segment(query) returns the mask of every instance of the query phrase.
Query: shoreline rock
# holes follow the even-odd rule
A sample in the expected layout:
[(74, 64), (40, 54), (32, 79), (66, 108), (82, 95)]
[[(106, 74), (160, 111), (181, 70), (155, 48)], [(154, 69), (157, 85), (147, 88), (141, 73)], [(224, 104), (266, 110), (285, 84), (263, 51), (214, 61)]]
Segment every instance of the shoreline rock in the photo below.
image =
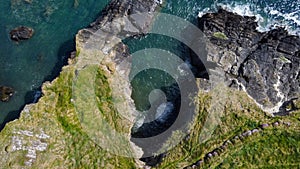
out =
[(223, 70), (226, 76), (226, 83), (230, 86), (246, 91), (251, 98), (266, 112), (273, 114), (282, 111), (285, 102), (299, 98), (300, 94), (300, 82), (299, 78), (300, 66), (300, 37), (289, 35), (287, 31), (282, 28), (280, 28), (266, 32), (258, 32), (256, 29), (258, 25), (254, 17), (242, 16), (221, 9), (216, 13), (209, 13), (204, 15), (198, 19), (198, 25), (207, 37), (208, 41), (206, 46), (208, 60), (217, 63)]
[[(27, 163), (15, 163), (10, 161), (17, 158), (20, 159), (27, 157), (18, 155), (19, 150), (14, 151), (8, 156), (6, 151), (0, 151), (0, 154), (5, 155), (1, 161), (6, 166), (10, 165), (16, 168), (21, 168), (28, 164), (33, 167), (38, 165), (47, 154), (47, 163), (45, 166), (52, 166), (57, 163), (67, 166), (73, 166), (74, 159), (64, 159), (65, 155), (72, 155), (69, 151), (73, 151), (74, 147), (65, 147), (65, 142), (71, 138), (75, 139), (84, 140), (84, 147), (75, 147), (81, 150), (85, 147), (89, 147), (93, 150), (88, 150), (89, 154), (82, 155), (91, 160), (98, 158), (103, 159), (101, 166), (109, 166), (122, 164), (126, 164), (140, 168), (146, 164), (138, 159), (142, 154), (142, 150), (130, 141), (130, 132), (135, 119), (134, 114), (129, 114), (119, 118), (112, 114), (108, 110), (107, 115), (113, 119), (114, 127), (119, 124), (127, 142), (131, 142), (130, 146), (132, 151), (128, 152), (134, 154), (137, 159), (127, 159), (122, 161), (123, 157), (115, 157), (113, 153), (109, 153), (102, 149), (91, 140), (88, 142), (84, 136), (72, 135), (79, 128), (81, 132), (81, 126), (76, 123), (77, 115), (73, 104), (76, 99), (70, 98), (66, 103), (66, 97), (70, 96), (69, 90), (73, 89), (71, 84), (78, 74), (78, 72), (86, 67), (90, 64), (94, 64), (93, 59), (99, 60), (99, 56), (104, 58), (100, 63), (96, 62), (102, 70), (110, 88), (116, 89), (117, 93), (112, 93), (112, 95), (117, 94), (121, 99), (125, 99), (127, 102), (120, 102), (122, 110), (130, 110), (134, 112), (135, 108), (133, 100), (131, 98), (131, 90), (129, 78), (129, 67), (131, 63), (131, 59), (126, 46), (117, 35), (124, 34), (131, 36), (137, 34), (142, 34), (150, 28), (152, 22), (153, 16), (150, 15), (144, 18), (138, 18), (130, 17), (129, 21), (118, 20), (120, 17), (142, 12), (153, 12), (159, 9), (159, 4), (150, 0), (112, 0), (103, 11), (101, 16), (87, 28), (80, 30), (76, 36), (76, 53), (71, 54), (73, 58), (69, 65), (64, 66), (59, 76), (51, 82), (44, 82), (42, 89), (43, 96), (39, 99), (37, 103), (25, 107), (21, 114), (19, 119), (8, 123), (3, 130), (7, 136), (4, 140), (5, 145), (14, 146), (16, 144), (10, 140), (16, 136), (15, 131), (17, 132), (21, 129), (30, 131), (42, 129), (51, 139), (45, 141), (50, 147), (55, 146), (55, 158), (51, 158), (53, 149), (36, 153), (36, 159)], [(25, 32), (24, 37), (20, 38), (18, 32), (16, 32), (16, 41), (29, 38), (30, 32)], [(62, 108), (55, 100), (60, 99), (64, 104), (68, 103), (70, 107)], [(18, 141), (31, 143), (32, 138), (23, 138)], [(122, 149), (120, 147), (115, 146), (111, 148)], [(59, 155), (61, 159), (56, 159)]]
[(14, 93), (14, 89), (10, 87), (4, 86), (0, 86), (0, 100), (3, 102), (8, 102), (11, 97), (12, 97)]
[(33, 35), (34, 34), (34, 30), (32, 28), (24, 26), (19, 26), (21, 27), (17, 27), (10, 31), (10, 36), (11, 40), (16, 41), (18, 42), (22, 40), (26, 40), (30, 39)]

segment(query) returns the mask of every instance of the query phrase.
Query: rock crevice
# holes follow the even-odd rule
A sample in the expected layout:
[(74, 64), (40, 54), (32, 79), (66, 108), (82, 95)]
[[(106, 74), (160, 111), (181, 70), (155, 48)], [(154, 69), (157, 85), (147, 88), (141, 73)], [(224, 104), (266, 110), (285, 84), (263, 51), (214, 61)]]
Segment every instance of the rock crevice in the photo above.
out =
[(216, 13), (208, 13), (199, 18), (199, 28), (202, 30), (209, 40), (206, 48), (208, 53), (208, 60), (215, 62), (222, 67), (226, 75), (228, 85), (243, 89), (247, 92), (250, 97), (254, 99), (263, 110), (269, 113), (276, 113), (281, 111), (285, 111), (282, 104), (299, 97), (300, 89), (299, 70), (300, 72), (300, 38), (290, 34), (283, 28), (279, 28), (266, 32), (260, 32), (256, 30), (258, 26), (255, 17), (241, 16), (221, 9)]

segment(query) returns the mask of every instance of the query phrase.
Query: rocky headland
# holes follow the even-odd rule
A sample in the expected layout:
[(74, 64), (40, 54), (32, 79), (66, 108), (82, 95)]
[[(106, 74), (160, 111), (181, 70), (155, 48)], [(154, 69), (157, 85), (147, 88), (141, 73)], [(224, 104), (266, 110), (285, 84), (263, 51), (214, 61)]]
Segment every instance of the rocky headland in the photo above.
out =
[[(131, 97), (131, 88), (129, 77), (131, 58), (127, 46), (122, 43), (122, 37), (141, 36), (149, 31), (154, 16), (150, 14), (145, 16), (135, 15), (124, 17), (132, 14), (144, 12), (154, 12), (159, 10), (160, 1), (142, 0), (113, 0), (103, 11), (101, 16), (87, 28), (79, 31), (76, 37), (76, 49), (69, 61), (69, 65), (65, 66), (59, 76), (52, 82), (46, 82), (42, 88), (43, 95), (36, 104), (26, 105), (19, 119), (7, 124), (0, 134), (0, 162), (3, 168), (57, 168), (65, 167), (73, 168), (151, 168), (137, 158), (144, 152), (130, 141), (131, 128), (134, 124), (136, 113), (134, 103)], [(299, 98), (299, 50), (300, 42), (299, 37), (290, 35), (282, 28), (263, 33), (256, 30), (257, 24), (254, 17), (243, 17), (220, 9), (217, 13), (209, 13), (199, 19), (199, 27), (207, 37), (206, 47), (207, 57), (209, 61), (217, 63), (226, 76), (226, 82), (228, 86), (244, 90), (262, 109), (270, 113), (290, 110), (287, 102), (296, 103), (292, 108), (296, 110), (299, 105), (299, 101), (294, 99)], [(279, 157), (295, 153), (290, 149), (286, 149), (285, 144), (280, 144), (281, 138), (288, 137), (287, 143), (300, 144), (295, 138), (299, 138), (300, 125), (298, 116), (284, 117), (275, 117), (284, 119), (275, 119), (264, 114), (243, 92), (228, 88), (222, 90), (232, 97), (226, 103), (224, 111), (225, 115), (211, 139), (205, 143), (199, 142), (199, 135), (208, 112), (208, 101), (211, 97), (209, 92), (199, 91), (199, 107), (198, 114), (188, 136), (169, 152), (158, 167), (172, 168), (197, 167), (204, 162), (208, 167), (221, 165), (218, 160), (233, 157), (234, 153), (244, 146), (252, 148), (251, 144), (256, 139), (260, 141), (254, 149), (261, 148), (273, 143), (279, 147), (285, 154), (271, 152), (271, 156)], [(81, 105), (86, 105), (89, 94), (93, 94), (97, 100), (96, 105), (101, 111), (101, 116), (87, 116), (94, 120), (98, 118), (103, 118), (117, 130), (127, 134), (126, 140), (130, 143), (135, 159), (114, 155), (94, 142), (83, 129), (77, 112)], [(222, 153), (214, 151), (227, 141), (239, 135), (243, 136), (235, 147), (227, 145), (226, 151)], [(74, 96), (74, 89), (88, 86), (93, 83), (96, 90), (91, 93), (79, 91), (75, 96), (83, 95), (83, 101)], [(97, 70), (92, 78), (87, 68), (91, 65), (97, 65)], [(119, 100), (118, 105), (122, 109), (115, 109), (111, 97), (116, 95)], [(275, 126), (277, 121), (279, 126), (274, 130), (265, 126), (271, 124)], [(117, 115), (121, 111), (126, 113), (126, 117)], [(114, 149), (122, 151), (123, 147), (114, 147)], [(248, 140), (244, 138), (253, 134)], [(191, 62), (195, 67), (199, 64)], [(263, 140), (270, 139), (267, 144)], [(87, 112), (90, 107), (84, 107)], [(241, 161), (246, 164), (247, 159)], [(210, 165), (215, 160), (216, 164)], [(115, 89), (113, 94), (111, 88)], [(290, 157), (292, 163), (294, 159)]]
[[(69, 65), (65, 66), (59, 76), (52, 82), (43, 83), (42, 90), (43, 95), (36, 104), (26, 105), (19, 119), (8, 123), (1, 132), (1, 148), (0, 153), (3, 157), (0, 162), (4, 168), (38, 168), (43, 165), (46, 168), (60, 168), (64, 166), (79, 168), (86, 167), (90, 168), (94, 166), (105, 168), (138, 168), (144, 165), (137, 159), (142, 156), (142, 151), (130, 141), (130, 132), (135, 120), (136, 112), (133, 100), (131, 98), (131, 88), (129, 80), (130, 56), (127, 47), (122, 42), (120, 38), (130, 36), (137, 36), (147, 32), (151, 25), (154, 15), (150, 15), (159, 9), (159, 2), (148, 0), (112, 0), (102, 12), (100, 17), (87, 28), (79, 31), (76, 37), (76, 52), (73, 52), (69, 61)], [(115, 130), (119, 131), (125, 135), (123, 139), (128, 147), (121, 147), (115, 146), (111, 148), (121, 152), (129, 148), (128, 156), (131, 154), (135, 159), (118, 156), (103, 149), (92, 140), (88, 139), (90, 136), (83, 130), (76, 111), (82, 107), (79, 106), (89, 102), (79, 99), (78, 95), (90, 95), (83, 92), (76, 93), (77, 87), (88, 84), (95, 84), (97, 91), (92, 91), (99, 102), (96, 103), (97, 108), (101, 111), (100, 117), (87, 117), (96, 120), (99, 118), (105, 118), (109, 124), (115, 127)], [(33, 30), (25, 27), (15, 28), (11, 33), (11, 39), (17, 41), (28, 39), (32, 36)], [(119, 99), (118, 106), (122, 109), (115, 109), (111, 99), (114, 95)], [(97, 65), (95, 71), (85, 73), (86, 68), (91, 67), (95, 68), (93, 65)], [(149, 13), (149, 15), (131, 15), (138, 13), (145, 13)], [(76, 148), (72, 147), (75, 143), (79, 146)], [(124, 111), (122, 116), (117, 112)], [(118, 139), (112, 138), (111, 143)], [(81, 83), (80, 78), (85, 77)], [(114, 88), (115, 94), (110, 88)], [(103, 135), (100, 137), (105, 137), (109, 135)], [(125, 18), (129, 15), (133, 16)]]
[(300, 39), (298, 36), (290, 35), (283, 27), (266, 32), (261, 32), (257, 31), (258, 24), (255, 17), (241, 16), (221, 9), (216, 13), (208, 13), (198, 19), (198, 26), (204, 33), (208, 39), (206, 47), (208, 60), (216, 63), (222, 68), (225, 73), (228, 86), (240, 89), (246, 91), (257, 103), (263, 110), (269, 113), (287, 112), (291, 110), (286, 107), (299, 98), (300, 92)]

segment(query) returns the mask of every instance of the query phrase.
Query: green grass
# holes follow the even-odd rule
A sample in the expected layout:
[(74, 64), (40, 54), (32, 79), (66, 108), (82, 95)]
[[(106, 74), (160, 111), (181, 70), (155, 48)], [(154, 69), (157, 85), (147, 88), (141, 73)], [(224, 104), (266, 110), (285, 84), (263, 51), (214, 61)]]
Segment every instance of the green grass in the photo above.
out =
[[(277, 129), (272, 127), (250, 137), (237, 142), (231, 146), (219, 156), (205, 162), (204, 168), (299, 168), (300, 146), (300, 111), (292, 113), (289, 117), (271, 117), (261, 111), (245, 93), (231, 89), (223, 88), (222, 92), (231, 97), (225, 100), (224, 109), (220, 114), (220, 121), (209, 139), (205, 141), (201, 140), (202, 136), (202, 131), (211, 110), (210, 104), (213, 99), (218, 99), (220, 96), (212, 97), (212, 93), (199, 93), (199, 109), (193, 125), (190, 131), (190, 138), (186, 140), (182, 140), (179, 145), (170, 150), (164, 160), (157, 168), (181, 168), (189, 166), (199, 160), (204, 158), (207, 153), (212, 151), (221, 145), (227, 140), (246, 131), (256, 128), (263, 123), (272, 123), (276, 121), (289, 121), (292, 125), (291, 127), (279, 126)], [(40, 99), (38, 103), (31, 106), (30, 112), (23, 112), (18, 120), (12, 122), (6, 126), (0, 134), (0, 151), (2, 168), (24, 168), (24, 162), (29, 159), (25, 158), (27, 151), (22, 151), (6, 152), (7, 148), (12, 146), (12, 137), (17, 135), (14, 131), (28, 130), (38, 135), (42, 129), (44, 132), (52, 138), (42, 140), (48, 144), (47, 150), (43, 152), (37, 152), (38, 158), (33, 164), (32, 168), (84, 168), (138, 168), (135, 159), (115, 155), (108, 152), (93, 141), (88, 133), (83, 129), (77, 112), (79, 107), (73, 103), (74, 93), (75, 65), (71, 65), (64, 68), (59, 77), (50, 84), (44, 84), (43, 89), (44, 96)], [(83, 71), (75, 86), (81, 89), (75, 96), (81, 96), (83, 100), (78, 100), (83, 106), (86, 102), (85, 97), (95, 96), (95, 106), (100, 113), (96, 116), (87, 116), (92, 120), (101, 120), (106, 122), (117, 131), (124, 133), (130, 132), (131, 124), (125, 119), (120, 116), (114, 106), (114, 101), (109, 83), (108, 73), (97, 67), (91, 67)], [(24, 146), (30, 146), (30, 141), (37, 138), (22, 136), (24, 142)], [(94, 110), (94, 107), (84, 107), (86, 111)], [(124, 146), (129, 145), (124, 138), (116, 141), (124, 141)], [(105, 133), (105, 124), (102, 129), (105, 136), (110, 133)], [(93, 90), (89, 90), (82, 92), (86, 88), (93, 87)], [(213, 119), (209, 122), (215, 123), (219, 119)], [(297, 101), (295, 106), (300, 107), (300, 102)], [(124, 147), (116, 147), (116, 149), (124, 149)]]
[(243, 132), (257, 128), (263, 123), (272, 123), (276, 121), (287, 121), (292, 122), (293, 126), (289, 128), (284, 126), (280, 126), (277, 128), (270, 127), (270, 128), (261, 132), (246, 138), (241, 141), (236, 142), (226, 150), (219, 156), (214, 158), (209, 161), (205, 161), (203, 168), (241, 168), (276, 167), (277, 164), (282, 167), (290, 168), (288, 167), (290, 166), (294, 167), (300, 164), (298, 161), (300, 146), (300, 127), (298, 117), (271, 117), (265, 114), (243, 93), (231, 90), (229, 92), (231, 99), (226, 102), (224, 115), (221, 119), (221, 122), (214, 132), (211, 138), (205, 142), (201, 142), (199, 138), (205, 119), (208, 113), (208, 105), (210, 97), (209, 95), (200, 95), (200, 107), (197, 119), (190, 136), (190, 139), (182, 142), (168, 153), (168, 155), (164, 160), (157, 168), (181, 168), (189, 166), (201, 159), (204, 159), (206, 154), (221, 146), (225, 140), (230, 140), (235, 136), (243, 133)]
[[(43, 87), (44, 98), (43, 96), (38, 103), (32, 106), (29, 113), (23, 112), (19, 120), (9, 123), (0, 134), (0, 155), (5, 158), (0, 159), (1, 166), (0, 168), (25, 168), (24, 162), (29, 159), (25, 158), (27, 151), (17, 151), (11, 152), (8, 156), (4, 150), (6, 146), (12, 146), (11, 140), (13, 135), (15, 137), (14, 131), (25, 130), (31, 131), (36, 134), (40, 133), (41, 129), (52, 138), (43, 140), (48, 144), (47, 150), (43, 152), (37, 152), (37, 160), (33, 163), (32, 168), (62, 168), (60, 167), (69, 168), (135, 168), (136, 166), (135, 159), (118, 156), (110, 153), (103, 149), (97, 144), (91, 140), (88, 134), (83, 130), (76, 111), (76, 108), (72, 102), (73, 96), (73, 82), (75, 74), (74, 66), (71, 65), (64, 68), (59, 77), (50, 84), (45, 84)], [(101, 70), (99, 69), (96, 83), (101, 81), (101, 87), (98, 86), (96, 90), (99, 98), (100, 96), (102, 100), (111, 100), (107, 78), (101, 74)], [(120, 125), (125, 123), (118, 124), (118, 120), (116, 115), (113, 111), (105, 112), (106, 117), (111, 119), (115, 125)], [(22, 136), (25, 145), (30, 145), (30, 141), (37, 138)], [(111, 102), (107, 102), (108, 106), (111, 107)]]
[(284, 63), (291, 63), (291, 61), (285, 57), (284, 56), (280, 56), (279, 59)]
[(214, 34), (213, 32), (213, 37), (224, 40), (228, 40), (228, 38), (224, 33), (220, 32), (215, 32)]

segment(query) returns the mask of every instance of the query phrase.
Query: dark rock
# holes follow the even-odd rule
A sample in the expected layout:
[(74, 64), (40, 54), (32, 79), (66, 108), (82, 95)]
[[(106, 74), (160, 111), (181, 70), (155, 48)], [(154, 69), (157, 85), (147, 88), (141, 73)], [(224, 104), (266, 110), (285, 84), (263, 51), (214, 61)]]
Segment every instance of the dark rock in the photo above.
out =
[(12, 97), (14, 93), (14, 91), (11, 87), (1, 86), (0, 87), (0, 98), (2, 102), (6, 102), (9, 101), (10, 97)]
[(200, 161), (197, 161), (195, 165), (198, 166), (199, 166), (203, 165), (204, 161), (202, 160), (198, 160)]
[[(199, 27), (204, 33), (208, 40), (206, 47), (207, 57), (208, 61), (217, 63), (224, 70), (229, 86), (237, 88), (237, 85), (232, 85), (232, 80), (234, 79), (244, 86), (248, 94), (269, 113), (275, 113), (280, 111), (280, 107), (283, 103), (295, 98), (299, 98), (300, 92), (300, 82), (299, 78), (300, 66), (300, 37), (289, 35), (285, 29), (279, 28), (264, 33), (256, 31), (257, 25), (254, 17), (244, 17), (221, 9), (216, 13), (209, 13), (201, 17), (198, 21)], [(213, 37), (215, 33), (226, 35), (227, 39), (226, 41)]]
[(31, 28), (23, 26), (19, 26), (21, 27), (14, 28), (14, 29), (10, 31), (10, 38), (15, 41), (25, 40), (29, 39), (33, 36), (34, 30)]
[(240, 135), (238, 136), (241, 141), (243, 141), (245, 139), (244, 136)]
[(224, 151), (228, 148), (224, 145), (223, 145), (219, 147), (221, 148), (220, 149), (223, 151)]
[(238, 136), (235, 136), (235, 137), (231, 139), (231, 141), (233, 144), (237, 144), (240, 140)]

